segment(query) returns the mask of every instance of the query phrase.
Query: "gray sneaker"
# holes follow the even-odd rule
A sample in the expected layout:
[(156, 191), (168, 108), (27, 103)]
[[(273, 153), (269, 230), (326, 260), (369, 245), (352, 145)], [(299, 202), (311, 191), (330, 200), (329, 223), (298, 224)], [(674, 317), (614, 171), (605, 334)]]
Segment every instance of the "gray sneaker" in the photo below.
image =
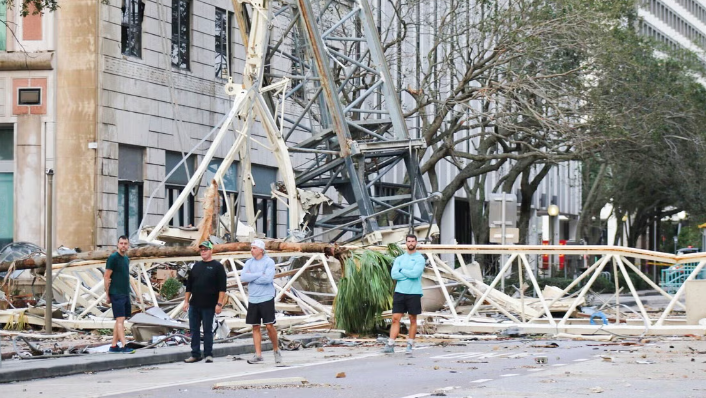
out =
[(212, 363), (213, 361), (213, 360), (212, 356), (206, 356), (205, 359), (205, 363)]
[(386, 344), (385, 344), (384, 348), (382, 351), (382, 353), (389, 354), (393, 354), (394, 352), (394, 345)]
[(408, 355), (412, 355), (413, 353), (413, 345), (408, 343), (406, 346), (405, 354)]
[(261, 356), (254, 355), (252, 358), (247, 360), (248, 363), (251, 364), (263, 363), (264, 361), (263, 357)]
[(276, 351), (274, 351), (274, 356), (276, 365), (277, 364), (281, 364), (282, 362), (282, 356), (280, 351), (278, 350)]

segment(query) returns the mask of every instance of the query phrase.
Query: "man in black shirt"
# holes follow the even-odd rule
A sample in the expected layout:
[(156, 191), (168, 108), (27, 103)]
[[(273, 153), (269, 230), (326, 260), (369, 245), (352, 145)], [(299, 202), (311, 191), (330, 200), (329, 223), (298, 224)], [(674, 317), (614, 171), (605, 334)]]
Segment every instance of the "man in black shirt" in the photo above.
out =
[(186, 287), (184, 309), (189, 315), (189, 324), (192, 338), (191, 342), (192, 356), (184, 361), (188, 363), (199, 362), (202, 358), (200, 350), (200, 330), (203, 325), (204, 345), (204, 355), (207, 363), (213, 362), (212, 354), (213, 340), (213, 321), (215, 314), (221, 313), (226, 291), (226, 274), (223, 265), (212, 258), (213, 244), (209, 241), (204, 241), (199, 246), (202, 261), (197, 261), (189, 272)]

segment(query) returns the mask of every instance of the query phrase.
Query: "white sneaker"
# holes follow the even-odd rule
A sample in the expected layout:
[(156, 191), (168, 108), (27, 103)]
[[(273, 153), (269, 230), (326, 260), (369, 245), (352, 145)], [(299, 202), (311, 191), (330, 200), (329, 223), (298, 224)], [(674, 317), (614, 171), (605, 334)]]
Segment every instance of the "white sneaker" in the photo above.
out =
[(274, 351), (274, 356), (276, 365), (277, 364), (281, 364), (282, 362), (282, 356), (280, 351), (278, 350), (276, 351)]

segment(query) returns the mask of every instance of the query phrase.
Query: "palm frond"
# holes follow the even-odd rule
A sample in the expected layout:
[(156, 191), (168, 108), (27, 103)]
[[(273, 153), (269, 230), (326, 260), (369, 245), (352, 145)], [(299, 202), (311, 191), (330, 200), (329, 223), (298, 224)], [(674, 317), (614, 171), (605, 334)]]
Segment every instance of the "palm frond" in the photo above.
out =
[(381, 313), (392, 308), (393, 281), (390, 276), (390, 270), (394, 257), (387, 254), (368, 250), (359, 250), (349, 254), (345, 261), (345, 270), (343, 278), (339, 281), (338, 294), (334, 302), (334, 316), (336, 327), (354, 333), (369, 333), (382, 324)]

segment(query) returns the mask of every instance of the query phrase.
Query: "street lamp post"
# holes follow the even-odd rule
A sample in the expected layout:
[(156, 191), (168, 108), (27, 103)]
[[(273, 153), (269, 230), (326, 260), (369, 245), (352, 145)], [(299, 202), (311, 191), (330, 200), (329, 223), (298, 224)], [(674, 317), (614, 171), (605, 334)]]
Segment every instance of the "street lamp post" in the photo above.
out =
[(676, 233), (674, 237), (674, 253), (677, 254), (678, 248), (678, 242), (679, 236), (681, 232), (682, 222), (683, 221), (687, 218), (687, 215), (685, 211), (680, 211), (680, 212), (676, 214), (677, 228)]
[[(559, 207), (555, 204), (551, 204), (547, 209), (547, 213), (549, 217), (549, 229), (550, 245), (554, 246), (556, 244), (555, 233), (555, 225), (556, 219), (560, 212)], [(549, 277), (552, 278), (553, 269), (555, 258), (554, 254), (550, 255), (549, 273)]]
[(53, 225), (52, 221), (53, 219), (53, 181), (54, 173), (53, 169), (49, 169), (46, 174), (47, 176), (47, 186), (46, 235), (46, 251), (45, 274), (45, 331), (48, 335), (52, 333), (53, 291), (53, 275), (52, 271), (53, 261), (53, 252), (52, 248), (53, 244), (52, 237)]

